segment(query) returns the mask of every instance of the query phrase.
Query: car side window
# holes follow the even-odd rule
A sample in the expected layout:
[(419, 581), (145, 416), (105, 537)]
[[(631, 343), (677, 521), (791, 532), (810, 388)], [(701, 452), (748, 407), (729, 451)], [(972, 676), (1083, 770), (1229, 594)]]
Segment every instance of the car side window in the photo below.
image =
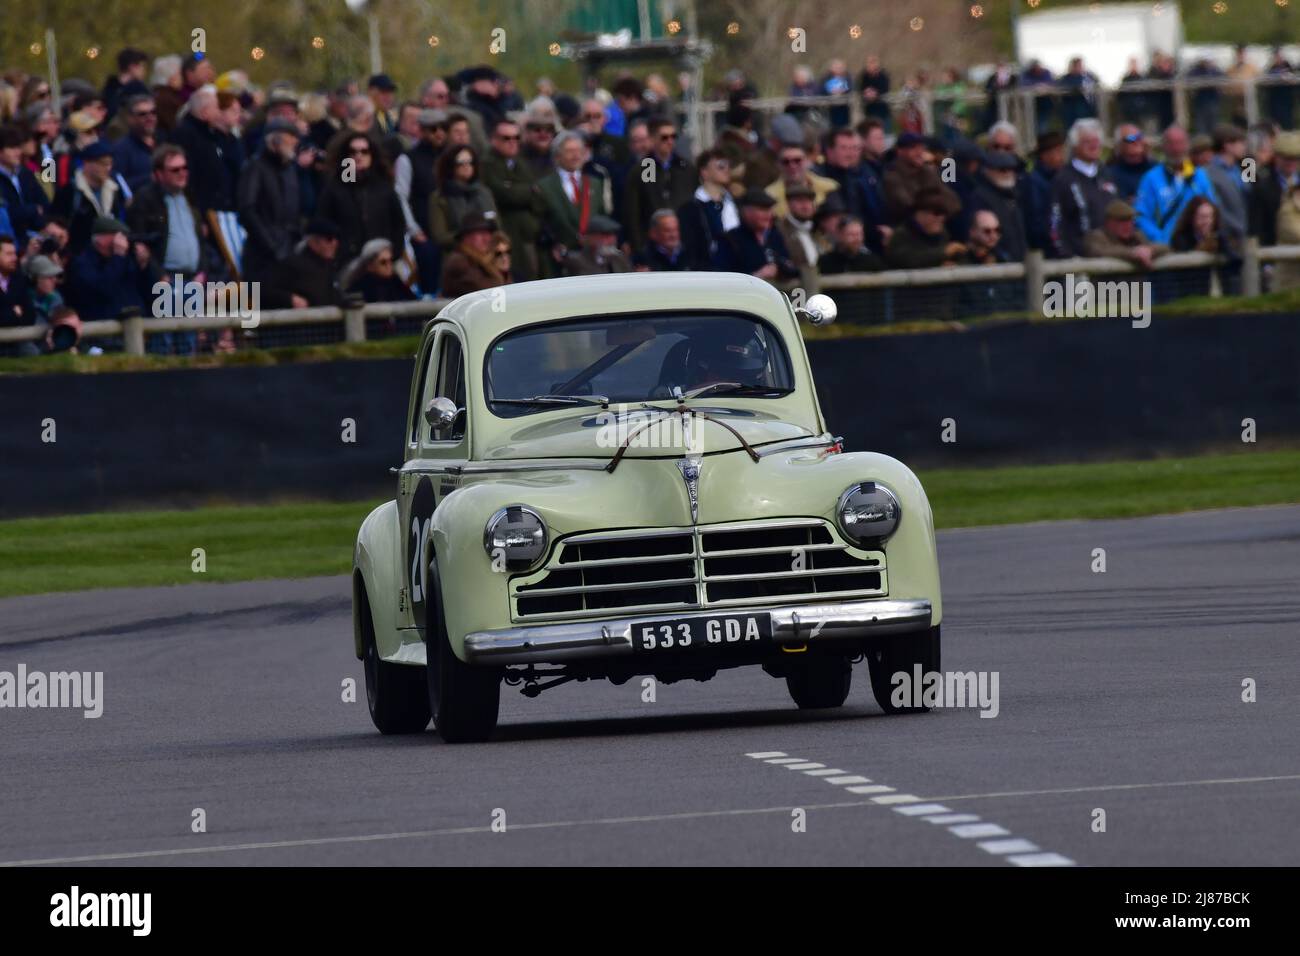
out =
[(424, 420), (424, 408), (430, 396), (430, 369), (435, 367), (432, 363), (437, 350), (439, 336), (433, 335), (428, 340), (420, 357), (419, 374), (415, 381), (414, 405), (411, 411), (409, 441), (413, 445), (419, 442)]
[[(464, 409), (466, 402), (466, 388), (463, 352), (460, 341), (453, 333), (448, 332), (440, 336), (440, 349), (436, 385), (431, 397), (444, 397), (453, 401), (458, 409)], [(441, 430), (430, 430), (430, 441), (441, 442), (457, 442), (465, 437), (465, 416), (461, 415), (451, 427)]]

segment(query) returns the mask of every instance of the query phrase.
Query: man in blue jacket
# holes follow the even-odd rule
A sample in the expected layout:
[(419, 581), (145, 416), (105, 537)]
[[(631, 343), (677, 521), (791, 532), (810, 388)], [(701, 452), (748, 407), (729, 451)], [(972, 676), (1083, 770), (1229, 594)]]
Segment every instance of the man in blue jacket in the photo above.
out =
[(1139, 230), (1153, 242), (1168, 244), (1182, 211), (1195, 196), (1205, 196), (1217, 205), (1218, 201), (1212, 185), (1204, 169), (1195, 167), (1188, 158), (1189, 141), (1186, 133), (1180, 126), (1172, 125), (1165, 132), (1162, 138), (1164, 161), (1147, 172), (1140, 182), (1135, 204)]

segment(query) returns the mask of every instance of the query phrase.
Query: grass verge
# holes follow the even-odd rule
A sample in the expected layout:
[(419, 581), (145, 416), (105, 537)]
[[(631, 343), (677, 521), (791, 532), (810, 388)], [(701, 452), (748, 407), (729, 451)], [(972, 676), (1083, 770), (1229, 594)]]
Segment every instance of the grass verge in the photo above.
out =
[[(0, 596), (99, 588), (347, 574), (357, 528), (376, 501), (219, 507), (181, 511), (125, 512), (0, 521)], [(1133, 462), (921, 471), (940, 528), (1050, 520), (1116, 518), (1224, 507), (1300, 502), (1300, 449)], [(207, 571), (200, 575), (192, 570), (194, 548), (204, 548)]]

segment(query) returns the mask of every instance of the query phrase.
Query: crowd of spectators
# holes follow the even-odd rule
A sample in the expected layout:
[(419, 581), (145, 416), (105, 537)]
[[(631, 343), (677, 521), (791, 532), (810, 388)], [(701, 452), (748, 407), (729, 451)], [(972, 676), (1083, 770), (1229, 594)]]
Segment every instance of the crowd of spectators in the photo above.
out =
[[(0, 326), (43, 325), (46, 340), (20, 346), (29, 354), (75, 343), (79, 322), (150, 311), (155, 284), (239, 278), (260, 283), (262, 308), (338, 305), (353, 295), (374, 303), (465, 292), (552, 276), (628, 271), (730, 270), (793, 286), (805, 276), (1023, 261), (1030, 249), (1050, 257), (1121, 256), (1144, 268), (1168, 250), (1200, 249), (1237, 257), (1248, 234), (1267, 244), (1300, 241), (1300, 134), (1288, 133), (1277, 115), (1247, 129), (1222, 122), (1198, 89), (1192, 112), (1210, 127), (1194, 137), (1167, 117), (1158, 91), (1121, 92), (1124, 117), (1162, 115), (1158, 145), (1127, 119), (1113, 131), (1111, 151), (1095, 111), (1095, 79), (1078, 60), (1058, 79), (1034, 63), (1019, 72), (1001, 63), (984, 84), (988, 94), (1024, 87), (1050, 91), (1033, 147), (1024, 149), (1016, 126), (967, 105), (957, 70), (937, 84), (933, 135), (908, 108), (892, 106), (890, 78), (874, 55), (855, 78), (843, 61), (832, 61), (820, 81), (807, 66), (795, 70), (786, 111), (762, 116), (748, 104), (757, 94), (738, 70), (725, 77), (726, 108), (712, 148), (696, 151), (685, 140), (676, 105), (661, 78), (622, 76), (609, 87), (574, 97), (541, 80), (531, 100), (491, 66), (470, 67), (405, 93), (384, 73), (318, 93), (300, 93), (284, 82), (258, 90), (240, 70), (219, 73), (204, 55), (157, 57), (126, 48), (103, 87), (65, 79), (58, 103), (44, 78), (9, 73), (0, 87)], [(150, 348), (179, 352), (235, 347), (231, 336), (150, 336)], [(809, 98), (840, 94), (861, 97), (860, 110)], [(1172, 71), (1172, 61), (1158, 56), (1155, 73)], [(240, 224), (242, 249), (232, 242), (231, 222)]]

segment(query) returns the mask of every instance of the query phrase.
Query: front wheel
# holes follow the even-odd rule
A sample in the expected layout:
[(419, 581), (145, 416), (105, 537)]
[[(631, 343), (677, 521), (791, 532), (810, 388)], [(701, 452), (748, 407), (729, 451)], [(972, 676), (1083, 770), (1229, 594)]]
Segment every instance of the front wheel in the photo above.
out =
[[(930, 709), (923, 705), (914, 706), (913, 690), (919, 695), (921, 688), (910, 688), (910, 683), (914, 680), (918, 666), (923, 679), (926, 674), (940, 672), (940, 627), (936, 626), (923, 633), (911, 633), (892, 635), (881, 639), (866, 653), (873, 693), (878, 704), (886, 714), (924, 713)], [(902, 672), (907, 675), (908, 683), (895, 685), (893, 681), (894, 674)]]
[(425, 634), (427, 665), (427, 698), (436, 731), (446, 743), (481, 742), (489, 738), (497, 723), (499, 706), (501, 674), (498, 669), (468, 665), (457, 658), (451, 648), (446, 629), (441, 590), (435, 566), (431, 564), (429, 574), (429, 593), (426, 597), (426, 619)]
[(426, 728), (431, 718), (424, 668), (387, 662), (381, 659), (378, 652), (368, 599), (362, 589), (358, 596), (363, 632), (363, 662), (367, 700), (372, 721), (378, 730), (385, 735), (420, 733)]
[(851, 686), (852, 672), (851, 666), (847, 658), (836, 656), (825, 657), (811, 656), (807, 659), (792, 664), (786, 676), (787, 687), (792, 698), (800, 709), (815, 709), (839, 707), (846, 701)]

